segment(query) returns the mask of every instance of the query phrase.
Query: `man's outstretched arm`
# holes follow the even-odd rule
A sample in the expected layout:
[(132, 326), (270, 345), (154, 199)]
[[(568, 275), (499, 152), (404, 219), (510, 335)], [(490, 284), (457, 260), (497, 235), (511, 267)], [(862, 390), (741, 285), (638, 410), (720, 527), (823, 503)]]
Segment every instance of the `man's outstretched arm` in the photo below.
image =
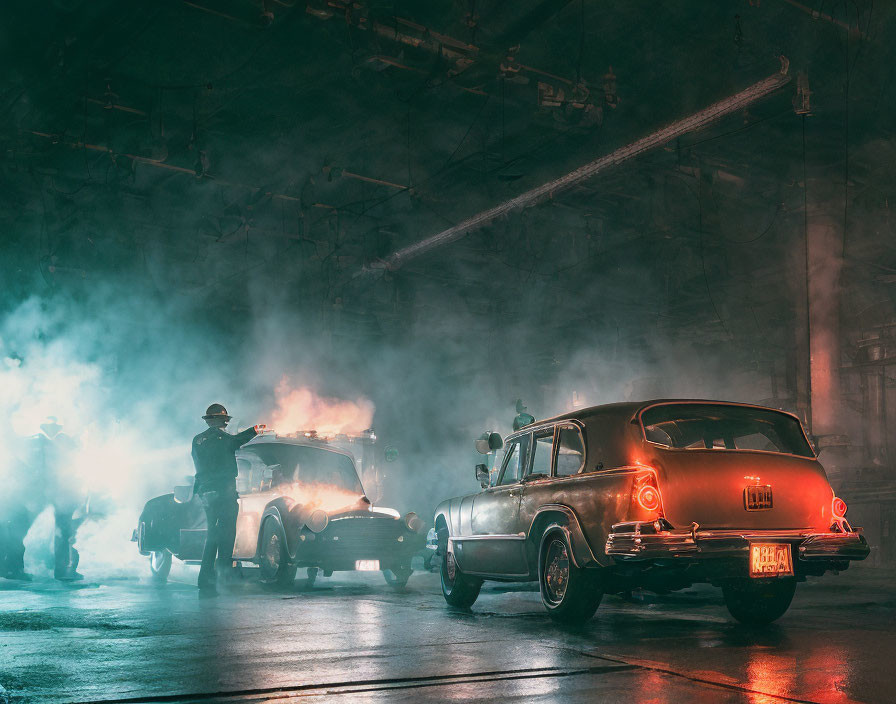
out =
[(235, 446), (240, 447), (248, 442), (257, 435), (258, 435), (260, 430), (263, 426), (253, 426), (255, 427), (250, 427), (243, 431), (233, 436)]

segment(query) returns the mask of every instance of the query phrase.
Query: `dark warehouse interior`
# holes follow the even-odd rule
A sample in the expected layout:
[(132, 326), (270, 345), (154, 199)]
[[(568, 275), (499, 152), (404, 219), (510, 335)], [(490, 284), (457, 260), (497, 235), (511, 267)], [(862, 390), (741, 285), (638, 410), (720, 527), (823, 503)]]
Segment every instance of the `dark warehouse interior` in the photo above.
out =
[[(896, 5), (870, 0), (732, 0), (679, 2), (567, 0), (158, 0), (49, 0), (0, 8), (0, 416), (7, 426), (0, 475), (10, 488), (0, 514), (27, 483), (19, 462), (27, 440), (52, 416), (84, 449), (70, 474), (89, 491), (99, 518), (84, 522), (78, 537), (84, 585), (122, 584), (129, 590), (108, 620), (155, 603), (145, 594), (146, 560), (129, 540), (145, 502), (193, 476), (189, 439), (202, 430), (205, 407), (220, 402), (233, 414), (232, 431), (266, 423), (286, 432), (352, 436), (364, 492), (374, 503), (415, 512), (435, 535), (434, 511), (443, 500), (477, 491), (475, 442), (486, 431), (507, 435), (522, 406), (538, 421), (602, 404), (660, 399), (713, 399), (781, 409), (799, 418), (837, 497), (843, 497), (871, 550), (865, 562), (826, 583), (858, 579), (881, 624), (892, 624), (896, 537), (896, 257), (888, 198), (894, 197)], [(0, 646), (10, 638), (7, 663), (0, 647), (0, 701), (219, 701), (300, 696), (300, 683), (274, 664), (243, 678), (236, 670), (201, 684), (102, 686), (99, 664), (41, 679), (35, 672), (52, 641), (30, 617), (63, 604), (52, 578), (53, 511), (35, 506), (23, 563), (35, 580), (25, 587), (0, 586)], [(873, 628), (860, 644), (837, 641), (831, 648), (879, 655), (836, 696), (832, 662), (777, 624), (772, 635), (728, 630), (717, 637), (726, 647), (815, 653), (786, 667), (822, 673), (808, 684), (753, 676), (723, 701), (885, 701), (877, 687), (896, 642)], [(543, 653), (531, 667), (557, 667), (564, 687), (611, 660), (580, 662), (585, 642), (626, 664), (661, 661), (660, 655), (608, 644), (647, 636), (649, 625), (622, 626), (637, 590), (589, 634), (552, 635), (536, 591), (482, 592), (490, 600), (511, 599), (515, 610), (500, 634), (522, 648), (527, 627), (547, 654), (551, 637), (578, 649), (575, 662)], [(327, 599), (355, 603), (336, 620), (346, 628), (389, 610), (382, 581), (336, 583)], [(607, 690), (607, 701), (722, 701), (723, 691), (659, 695), (656, 681), (637, 691)], [(339, 605), (266, 602), (267, 591), (246, 587), (268, 618), (295, 618)], [(171, 628), (203, 619), (172, 577)], [(800, 620), (823, 619), (835, 592), (818, 592), (799, 609)], [(360, 637), (364, 652), (387, 646), (398, 625), (374, 632), (367, 624)], [(566, 690), (493, 690), (481, 699), (536, 695), (553, 702)], [(474, 639), (498, 624), (457, 620), (457, 638)], [(408, 586), (416, 608), (439, 596), (438, 578), (418, 588)], [(236, 604), (220, 601), (213, 623), (243, 623)], [(335, 671), (311, 680), (351, 690), (349, 674)], [(271, 632), (313, 648), (312, 632), (288, 633), (281, 622)], [(398, 669), (390, 677), (437, 677), (425, 655), (421, 672)], [(678, 630), (668, 617), (669, 638), (717, 638)], [(692, 659), (686, 686), (696, 688), (703, 667)], [(420, 632), (435, 639), (444, 627), (427, 620)], [(195, 590), (196, 572), (177, 564), (183, 578)], [(839, 605), (843, 625), (861, 607)], [(387, 677), (371, 664), (360, 680)], [(456, 682), (457, 698), (479, 698)], [(477, 672), (506, 668), (481, 661)], [(658, 664), (649, 677), (672, 677)]]

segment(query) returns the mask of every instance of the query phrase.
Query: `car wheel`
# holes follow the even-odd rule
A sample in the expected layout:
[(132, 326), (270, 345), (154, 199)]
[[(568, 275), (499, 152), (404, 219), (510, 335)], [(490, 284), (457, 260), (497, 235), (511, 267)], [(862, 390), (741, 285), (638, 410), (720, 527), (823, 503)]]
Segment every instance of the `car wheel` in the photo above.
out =
[(383, 576), (387, 584), (397, 590), (401, 590), (405, 588), (413, 571), (410, 567), (400, 566), (394, 569), (396, 570), (388, 569), (382, 571)]
[(482, 584), (482, 580), (464, 574), (457, 565), (452, 552), (446, 551), (441, 560), (440, 577), (442, 592), (447, 603), (451, 606), (462, 608), (468, 608), (477, 600)]
[(162, 584), (166, 583), (172, 564), (172, 553), (166, 549), (161, 551), (155, 551), (150, 554), (149, 561), (152, 580), (157, 583)]
[(761, 580), (740, 579), (726, 583), (722, 588), (726, 605), (731, 615), (741, 623), (753, 625), (765, 625), (777, 620), (787, 611), (795, 594), (796, 579)]
[(262, 583), (284, 587), (291, 586), (294, 582), (297, 569), (295, 565), (290, 563), (287, 549), (278, 520), (270, 518), (263, 525), (259, 556), (260, 576)]
[(551, 617), (558, 621), (566, 623), (581, 623), (591, 619), (603, 598), (603, 592), (595, 572), (576, 567), (571, 557), (572, 552), (566, 533), (558, 528), (546, 532), (543, 536), (539, 552), (539, 583), (542, 600)]

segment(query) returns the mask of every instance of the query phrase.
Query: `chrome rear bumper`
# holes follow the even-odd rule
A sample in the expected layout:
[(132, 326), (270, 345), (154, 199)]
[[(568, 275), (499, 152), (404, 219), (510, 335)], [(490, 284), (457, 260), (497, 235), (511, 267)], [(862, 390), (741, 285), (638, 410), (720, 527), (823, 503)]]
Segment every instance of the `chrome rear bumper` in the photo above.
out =
[(809, 561), (816, 560), (841, 561), (863, 560), (868, 556), (870, 549), (863, 535), (857, 531), (819, 533), (801, 530), (770, 531), (756, 530), (701, 530), (696, 525), (691, 529), (675, 529), (664, 522), (636, 522), (615, 524), (606, 542), (606, 554), (625, 561), (675, 558), (700, 560), (714, 558), (747, 558), (750, 542), (785, 542), (794, 545), (794, 555), (800, 560)]

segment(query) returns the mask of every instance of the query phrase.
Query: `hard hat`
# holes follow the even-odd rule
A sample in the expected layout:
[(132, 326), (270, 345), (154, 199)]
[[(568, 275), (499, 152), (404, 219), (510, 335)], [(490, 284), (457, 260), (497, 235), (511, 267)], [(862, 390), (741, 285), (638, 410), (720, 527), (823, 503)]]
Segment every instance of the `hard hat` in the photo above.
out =
[(206, 415), (202, 416), (204, 420), (222, 419), (227, 421), (231, 420), (231, 416), (227, 412), (224, 406), (220, 404), (214, 403), (207, 408)]

